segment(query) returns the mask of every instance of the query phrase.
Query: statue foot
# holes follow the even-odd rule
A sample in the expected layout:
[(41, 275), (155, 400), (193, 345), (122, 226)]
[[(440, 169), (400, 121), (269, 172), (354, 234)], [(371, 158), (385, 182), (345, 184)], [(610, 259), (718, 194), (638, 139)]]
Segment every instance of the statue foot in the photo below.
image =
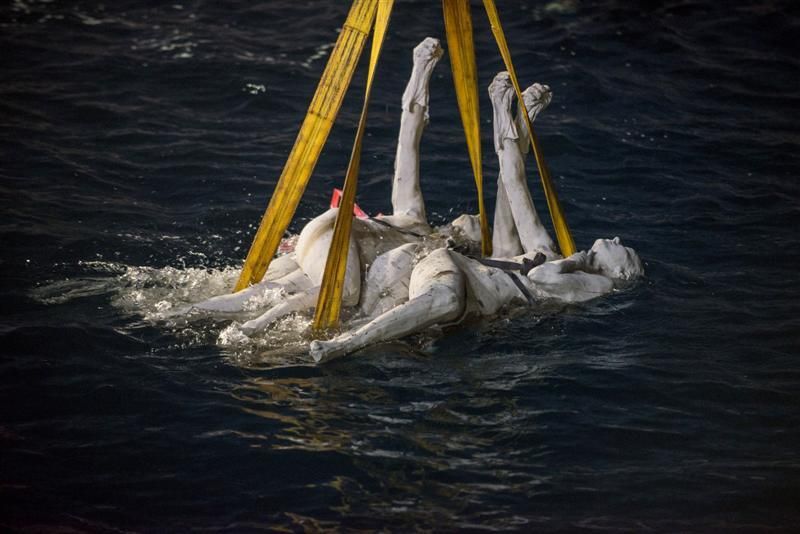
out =
[(309, 348), (309, 352), (315, 363), (324, 363), (339, 357), (346, 355), (348, 351), (345, 343), (336, 339), (328, 340), (327, 341), (319, 340), (312, 341)]

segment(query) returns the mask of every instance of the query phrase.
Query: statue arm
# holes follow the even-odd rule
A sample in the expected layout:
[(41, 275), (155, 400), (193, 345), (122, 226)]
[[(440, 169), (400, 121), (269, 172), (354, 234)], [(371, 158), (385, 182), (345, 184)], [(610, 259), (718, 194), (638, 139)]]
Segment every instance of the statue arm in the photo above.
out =
[(534, 268), (527, 274), (539, 296), (572, 303), (586, 301), (608, 293), (613, 290), (613, 281), (605, 276), (588, 272), (591, 268), (588, 256), (584, 250), (563, 259), (549, 262)]

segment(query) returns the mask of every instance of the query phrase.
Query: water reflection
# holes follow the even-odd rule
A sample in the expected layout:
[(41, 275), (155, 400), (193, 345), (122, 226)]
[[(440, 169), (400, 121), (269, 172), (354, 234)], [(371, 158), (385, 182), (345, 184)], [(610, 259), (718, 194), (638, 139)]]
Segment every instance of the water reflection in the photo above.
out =
[[(435, 357), (384, 347), (360, 358), (354, 358), (322, 368), (272, 368), (253, 374), (230, 393), (244, 414), (279, 423), (281, 429), (269, 436), (269, 447), (274, 450), (295, 450), (325, 458), (331, 451), (347, 457), (349, 468), (332, 476), (324, 485), (337, 491), (340, 499), (331, 509), (352, 518), (376, 513), (395, 522), (422, 520), (462, 527), (488, 525), (504, 528), (523, 525), (527, 520), (511, 512), (514, 503), (534, 494), (550, 481), (543, 460), (550, 454), (540, 440), (532, 438), (542, 411), (518, 406), (519, 390), (534, 387), (540, 368), (523, 355), (502, 361), (487, 354), (487, 361), (467, 359), (459, 365), (452, 359), (437, 361)], [(478, 513), (481, 503), (495, 501), (492, 514)], [(496, 503), (498, 493), (504, 495), (505, 505)]]

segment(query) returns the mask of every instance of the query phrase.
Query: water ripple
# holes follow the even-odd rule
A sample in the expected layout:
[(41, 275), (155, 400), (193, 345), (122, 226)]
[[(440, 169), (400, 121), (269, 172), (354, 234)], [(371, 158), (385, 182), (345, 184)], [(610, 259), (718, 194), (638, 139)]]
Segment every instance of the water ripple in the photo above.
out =
[[(800, 213), (798, 104), (797, 5), (787, 0), (728, 4), (671, 0), (654, 7), (615, 1), (503, 2), (500, 7), (520, 81), (550, 83), (555, 101), (537, 121), (537, 133), (579, 247), (616, 234), (639, 251), (646, 265), (647, 279), (598, 303), (525, 312), (373, 348), (323, 367), (308, 365), (305, 316), (291, 317), (252, 347), (217, 346), (218, 335), (236, 317), (183, 319), (173, 312), (181, 305), (229, 290), (349, 6), (339, 2), (121, 2), (101, 4), (16, 0), (0, 10), (3, 78), (0, 82), (0, 231), (4, 248), (0, 372), (3, 526), (23, 530), (342, 530), (633, 530), (680, 531), (796, 529), (797, 462), (800, 321), (796, 254)], [(439, 7), (426, 0), (397, 1), (371, 106), (358, 202), (371, 213), (387, 211), (402, 88), (411, 69), (410, 49), (426, 35), (444, 37)], [(437, 223), (477, 207), (446, 56), (435, 72), (421, 165), (428, 210)], [(364, 88), (364, 73), (358, 73), (291, 229), (295, 231), (324, 205), (345, 171)], [(477, 3), (474, 14), (479, 83), (484, 88), (502, 64)], [(483, 133), (485, 177), (498, 174), (488, 126)], [(530, 179), (537, 208), (546, 211), (536, 176)], [(480, 90), (482, 113), (491, 109), (484, 89)]]

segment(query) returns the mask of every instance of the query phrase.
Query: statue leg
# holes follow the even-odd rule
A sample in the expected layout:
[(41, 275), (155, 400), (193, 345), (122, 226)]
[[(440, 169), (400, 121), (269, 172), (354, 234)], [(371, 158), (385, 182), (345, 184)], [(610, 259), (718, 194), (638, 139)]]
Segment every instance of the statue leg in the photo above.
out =
[(504, 139), (504, 149), (499, 153), (500, 161), (502, 187), (505, 191), (514, 225), (524, 252), (541, 252), (550, 258), (555, 256), (555, 246), (546, 229), (539, 218), (532, 200), (525, 175), (525, 167), (523, 157), (516, 140), (510, 139)]
[(412, 224), (422, 224), (427, 226), (426, 212), (419, 181), (419, 147), (423, 130), (428, 121), (429, 83), (433, 69), (443, 53), (437, 39), (427, 38), (414, 49), (412, 73), (402, 98), (402, 110), (392, 189), (392, 199), (393, 215), (386, 218), (390, 223), (401, 226), (408, 226)]
[[(498, 239), (504, 247), (500, 250), (512, 249), (515, 242), (511, 237), (511, 221), (525, 253), (540, 251), (549, 257), (555, 256), (555, 246), (541, 222), (535, 209), (528, 187), (525, 169), (524, 155), (527, 151), (528, 136), (512, 116), (511, 110), (514, 97), (514, 91), (507, 73), (501, 72), (495, 78), (489, 88), (489, 92), (494, 114), (494, 143), (499, 162), (500, 170), (497, 211), (504, 212), (499, 221), (500, 225)], [(550, 89), (535, 83), (526, 90), (523, 96), (531, 121), (550, 101)]]
[(390, 250), (378, 256), (369, 268), (363, 288), (360, 307), (362, 315), (366, 317), (379, 315), (408, 300), (410, 280), (413, 269), (417, 244), (410, 243)]
[(307, 288), (312, 285), (295, 260), (294, 254), (290, 254), (275, 259), (271, 264), (265, 276), (263, 281), (231, 294), (219, 295), (190, 306), (184, 311), (199, 310), (217, 312), (237, 312), (244, 311), (256, 299), (263, 298), (268, 292), (282, 289), (286, 293), (290, 294)]
[(409, 301), (384, 313), (365, 325), (351, 333), (346, 333), (328, 341), (313, 341), (310, 347), (310, 353), (316, 362), (327, 361), (379, 342), (395, 339), (420, 331), (435, 324), (456, 321), (462, 314), (466, 305), (466, 296), (465, 277), (444, 248), (435, 251), (417, 265), (412, 273), (409, 291)]
[(246, 322), (242, 325), (241, 329), (245, 334), (250, 335), (264, 328), (270, 324), (290, 314), (311, 309), (315, 306), (319, 293), (319, 286), (318, 286), (299, 292), (287, 298), (257, 318)]
[(497, 192), (493, 224), (492, 243), (493, 257), (498, 258), (511, 258), (523, 254), (524, 250), (515, 226), (510, 206), (504, 185), (503, 186), (502, 175), (498, 175)]

